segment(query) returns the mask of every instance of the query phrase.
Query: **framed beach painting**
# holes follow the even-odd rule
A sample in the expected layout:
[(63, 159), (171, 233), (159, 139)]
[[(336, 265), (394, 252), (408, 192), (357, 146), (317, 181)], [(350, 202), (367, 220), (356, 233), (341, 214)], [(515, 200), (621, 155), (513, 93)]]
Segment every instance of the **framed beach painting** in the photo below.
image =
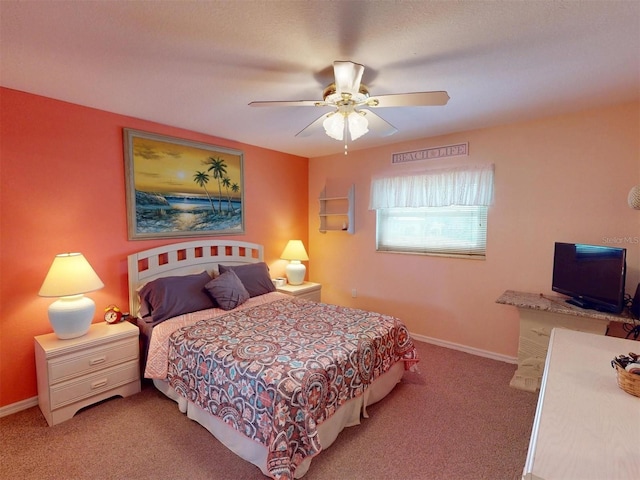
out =
[(128, 232), (129, 240), (157, 238), (231, 235), (244, 234), (243, 152), (236, 150), (124, 128), (124, 147)]

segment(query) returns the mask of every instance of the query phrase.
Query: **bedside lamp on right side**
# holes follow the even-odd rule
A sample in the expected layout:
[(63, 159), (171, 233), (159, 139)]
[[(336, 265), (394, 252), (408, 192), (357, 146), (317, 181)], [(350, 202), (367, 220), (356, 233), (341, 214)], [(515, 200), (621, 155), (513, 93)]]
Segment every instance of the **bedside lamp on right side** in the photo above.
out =
[(306, 250), (301, 240), (290, 240), (279, 258), (291, 261), (286, 268), (286, 274), (289, 284), (294, 285), (300, 285), (304, 282), (304, 278), (306, 273), (306, 267), (300, 262), (309, 260)]

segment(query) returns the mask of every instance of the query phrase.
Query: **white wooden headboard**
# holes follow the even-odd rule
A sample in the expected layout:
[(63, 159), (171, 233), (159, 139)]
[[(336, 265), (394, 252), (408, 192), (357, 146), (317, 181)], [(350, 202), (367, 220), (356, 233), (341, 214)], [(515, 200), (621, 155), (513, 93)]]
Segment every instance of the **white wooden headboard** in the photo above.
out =
[(154, 279), (168, 276), (192, 274), (207, 270), (212, 276), (218, 272), (217, 265), (221, 263), (227, 265), (236, 265), (259, 262), (263, 261), (263, 245), (239, 241), (209, 240), (200, 240), (166, 245), (132, 254), (128, 256), (129, 313), (134, 317), (138, 310), (138, 298), (137, 289), (142, 285)]

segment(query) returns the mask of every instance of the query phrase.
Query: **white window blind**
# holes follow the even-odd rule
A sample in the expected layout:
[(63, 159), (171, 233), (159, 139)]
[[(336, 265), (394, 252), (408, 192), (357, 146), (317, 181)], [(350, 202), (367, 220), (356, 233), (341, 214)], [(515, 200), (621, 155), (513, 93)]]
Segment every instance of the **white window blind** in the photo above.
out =
[(487, 211), (493, 200), (493, 165), (434, 170), (412, 175), (376, 178), (372, 180), (370, 202), (370, 208), (377, 211), (376, 247), (378, 251), (466, 256), (484, 258), (486, 250)]

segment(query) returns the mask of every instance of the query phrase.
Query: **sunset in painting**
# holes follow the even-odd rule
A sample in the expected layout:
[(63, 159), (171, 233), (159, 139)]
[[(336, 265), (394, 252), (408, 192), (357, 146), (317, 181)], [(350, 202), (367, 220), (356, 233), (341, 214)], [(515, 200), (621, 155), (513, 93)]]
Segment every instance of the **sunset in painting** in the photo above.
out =
[[(192, 147), (187, 145), (164, 142), (152, 139), (136, 137), (133, 140), (133, 147), (135, 186), (136, 190), (145, 192), (164, 193), (204, 194), (203, 188), (194, 181), (194, 176), (199, 172), (206, 172), (209, 167), (206, 161), (210, 158), (223, 159), (226, 165), (226, 175), (232, 183), (235, 183), (241, 187), (240, 159), (238, 155)], [(231, 193), (231, 198), (240, 198), (241, 191)], [(210, 188), (216, 182), (211, 183)]]

